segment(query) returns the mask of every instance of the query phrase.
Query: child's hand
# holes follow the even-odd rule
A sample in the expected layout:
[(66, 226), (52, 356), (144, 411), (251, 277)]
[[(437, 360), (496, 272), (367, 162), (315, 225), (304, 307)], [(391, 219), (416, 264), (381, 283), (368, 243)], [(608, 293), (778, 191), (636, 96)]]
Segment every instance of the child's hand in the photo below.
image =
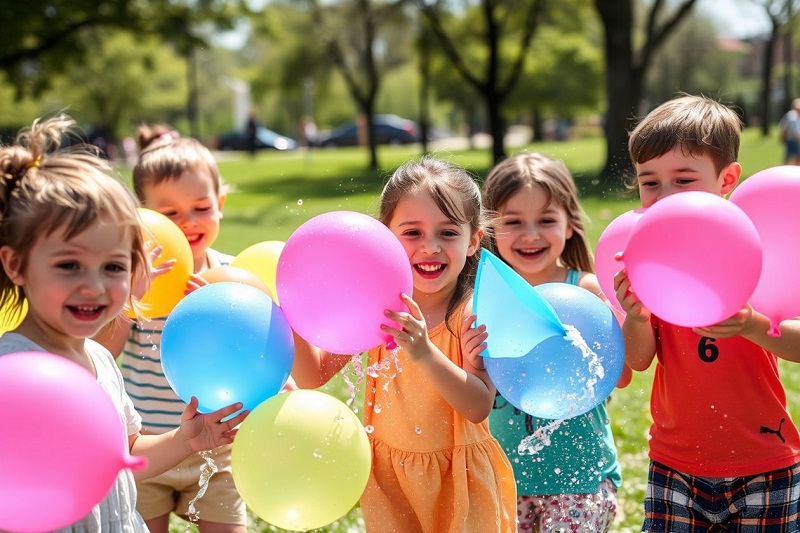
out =
[(250, 412), (244, 411), (229, 420), (222, 420), (244, 407), (241, 403), (236, 403), (213, 412), (205, 414), (198, 413), (197, 408), (199, 403), (196, 397), (192, 397), (182, 416), (179, 431), (189, 447), (196, 451), (210, 450), (221, 445), (232, 443), (239, 425)]
[(461, 345), (462, 353), (470, 365), (474, 368), (480, 370), (485, 370), (483, 359), (480, 355), (487, 347), (485, 342), (488, 337), (485, 324), (477, 327), (472, 327), (477, 318), (473, 313), (463, 319), (461, 330)]
[(693, 328), (693, 331), (702, 336), (712, 338), (726, 338), (751, 333), (757, 325), (753, 313), (753, 308), (748, 304), (731, 317), (717, 324), (701, 328)]
[(198, 274), (191, 274), (186, 287), (184, 294), (187, 295), (193, 292), (201, 287), (208, 285), (210, 283)]
[(632, 291), (630, 283), (626, 270), (623, 269), (615, 275), (614, 280), (615, 294), (621, 306), (626, 313), (626, 318), (630, 318), (639, 322), (649, 322), (651, 315), (649, 310), (645, 308)]
[(426, 354), (430, 352), (428, 335), (426, 323), (418, 305), (407, 294), (401, 294), (401, 298), (409, 310), (408, 314), (404, 312), (398, 313), (388, 310), (384, 311), (386, 316), (394, 320), (400, 325), (402, 329), (398, 330), (386, 325), (381, 325), (382, 330), (388, 333), (394, 338), (396, 343), (408, 352), (412, 359), (417, 360), (423, 358)]
[[(163, 262), (154, 267), (154, 262), (162, 256), (163, 246), (155, 245), (149, 250), (148, 255), (149, 276), (144, 275), (135, 281), (132, 290), (132, 294), (136, 299), (140, 299), (145, 295), (147, 288), (148, 276), (150, 283), (156, 278), (170, 271), (176, 263), (176, 259), (171, 259)], [(148, 241), (148, 247), (154, 244)]]

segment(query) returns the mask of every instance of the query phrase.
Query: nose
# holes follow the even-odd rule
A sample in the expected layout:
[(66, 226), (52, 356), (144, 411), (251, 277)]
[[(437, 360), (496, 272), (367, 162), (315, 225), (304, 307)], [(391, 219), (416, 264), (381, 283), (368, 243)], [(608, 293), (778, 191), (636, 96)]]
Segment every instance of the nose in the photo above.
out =
[(538, 238), (539, 233), (539, 229), (537, 224), (533, 223), (525, 226), (522, 238), (524, 240), (532, 242)]
[(429, 237), (423, 241), (421, 249), (422, 253), (433, 254), (438, 253), (441, 249), (441, 247), (438, 239), (434, 237)]
[(83, 278), (80, 287), (80, 293), (87, 296), (95, 296), (102, 293), (104, 290), (104, 285), (102, 275), (97, 272), (87, 272)]

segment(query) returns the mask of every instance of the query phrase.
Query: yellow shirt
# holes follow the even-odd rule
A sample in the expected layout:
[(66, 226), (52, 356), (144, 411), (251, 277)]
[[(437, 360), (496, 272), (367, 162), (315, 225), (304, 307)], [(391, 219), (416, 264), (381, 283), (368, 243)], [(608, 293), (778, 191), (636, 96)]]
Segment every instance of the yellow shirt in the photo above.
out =
[[(370, 351), (365, 392), (364, 424), (370, 436), (373, 454), (372, 470), (361, 503), (368, 531), (387, 533), (467, 533), (516, 532), (516, 491), (512, 468), (500, 445), (489, 432), (488, 420), (475, 424), (462, 417), (447, 403), (421, 368), (400, 348), (395, 357), (382, 346)], [(429, 331), (429, 339), (460, 368), (462, 362), (460, 340), (441, 323)], [(460, 315), (454, 323), (460, 324)]]

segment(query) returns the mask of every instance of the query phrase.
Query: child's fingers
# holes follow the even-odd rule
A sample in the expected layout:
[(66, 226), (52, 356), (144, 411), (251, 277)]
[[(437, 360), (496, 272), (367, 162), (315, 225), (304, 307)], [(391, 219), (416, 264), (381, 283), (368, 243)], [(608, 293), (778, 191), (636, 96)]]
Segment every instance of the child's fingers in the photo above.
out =
[(199, 400), (194, 396), (192, 396), (183, 413), (181, 417), (182, 420), (190, 420), (197, 415), (197, 409), (199, 404)]
[(410, 314), (415, 318), (419, 320), (424, 320), (420, 309), (417, 303), (408, 295), (401, 293), (401, 298), (404, 302), (409, 310)]

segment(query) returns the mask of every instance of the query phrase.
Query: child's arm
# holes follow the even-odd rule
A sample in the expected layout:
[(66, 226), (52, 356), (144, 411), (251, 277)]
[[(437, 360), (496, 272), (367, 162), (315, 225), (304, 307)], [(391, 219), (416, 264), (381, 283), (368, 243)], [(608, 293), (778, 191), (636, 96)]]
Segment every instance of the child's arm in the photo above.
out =
[(486, 419), (491, 411), (495, 395), (495, 389), (485, 370), (481, 368), (475, 368), (464, 356), (465, 368), (460, 367), (455, 364), (430, 341), (425, 321), (417, 304), (405, 293), (402, 297), (410, 312), (397, 313), (387, 310), (386, 316), (396, 321), (402, 326), (402, 331), (383, 325), (382, 329), (393, 336), (398, 345), (405, 349), (413, 361), (422, 366), (436, 388), (445, 399), (460, 415), (474, 423), (479, 423)]
[(767, 334), (770, 326), (769, 318), (755, 310), (748, 304), (732, 317), (718, 324), (704, 328), (697, 328), (693, 330), (700, 335), (712, 338), (725, 338), (739, 335), (747, 339), (779, 357), (792, 362), (800, 362), (800, 319), (796, 318), (783, 321), (779, 326), (780, 336), (774, 337)]
[(341, 370), (352, 356), (339, 355), (324, 351), (312, 345), (293, 332), (294, 336), (295, 356), (291, 376), (298, 387), (306, 389), (320, 387), (329, 381), (335, 374)]
[(181, 426), (167, 433), (157, 435), (137, 433), (129, 436), (129, 446), (131, 455), (142, 456), (148, 459), (145, 469), (134, 471), (135, 478), (141, 480), (156, 476), (173, 468), (196, 451), (209, 450), (225, 444), (231, 444), (239, 426), (249, 412), (244, 411), (229, 420), (224, 419), (242, 408), (242, 403), (233, 404), (208, 414), (197, 413), (198, 400), (193, 396), (181, 418)]
[(631, 290), (630, 283), (625, 270), (622, 270), (615, 275), (614, 282), (617, 298), (626, 314), (622, 327), (625, 346), (625, 362), (632, 370), (643, 371), (649, 367), (655, 357), (656, 345), (655, 333), (650, 323), (651, 313), (642, 304)]

